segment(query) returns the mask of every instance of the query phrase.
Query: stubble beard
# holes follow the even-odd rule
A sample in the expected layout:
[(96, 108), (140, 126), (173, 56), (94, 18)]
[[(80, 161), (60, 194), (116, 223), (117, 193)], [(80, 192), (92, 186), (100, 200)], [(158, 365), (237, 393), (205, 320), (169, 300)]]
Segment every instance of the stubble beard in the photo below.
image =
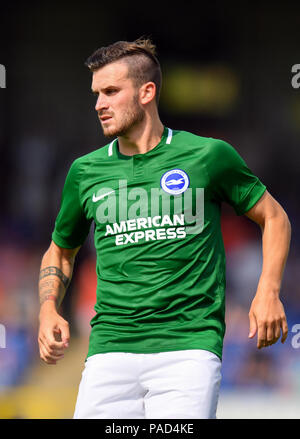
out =
[(137, 94), (133, 99), (132, 105), (123, 116), (123, 117), (118, 127), (112, 128), (102, 126), (104, 136), (109, 138), (123, 136), (127, 136), (130, 130), (144, 120), (145, 116), (145, 111), (139, 106)]

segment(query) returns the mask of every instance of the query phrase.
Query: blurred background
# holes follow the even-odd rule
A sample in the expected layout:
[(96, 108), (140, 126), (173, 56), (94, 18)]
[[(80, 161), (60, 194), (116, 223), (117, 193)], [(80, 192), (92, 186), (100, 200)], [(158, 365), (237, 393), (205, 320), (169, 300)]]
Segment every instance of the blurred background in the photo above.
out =
[(256, 350), (256, 340), (248, 340), (248, 311), (256, 290), (262, 263), (260, 228), (243, 216), (238, 218), (231, 207), (223, 205), (222, 227), (227, 259), (226, 330), (223, 361), (223, 375), (218, 412), (218, 418), (300, 418), (300, 341), (292, 331), (300, 321), (300, 244), (299, 229), (300, 90), (292, 86), (292, 66), (300, 62), (300, 6), (299, 2), (190, 2), (174, 7), (156, 3), (126, 2), (21, 2), (12, 0), (0, 10), (0, 63), (6, 67), (6, 88), (0, 88), (0, 175), (1, 189), (0, 244), (0, 383), (0, 418), (72, 418), (86, 352), (95, 297), (95, 257), (91, 235), (77, 256), (72, 283), (64, 300), (61, 312), (70, 323), (72, 338), (65, 358), (55, 366), (44, 365), (39, 357), (37, 341), (39, 304), (37, 286), (41, 257), (49, 246), (66, 174), (74, 159), (106, 144), (94, 109), (95, 99), (90, 92), (91, 76), (83, 61), (96, 49), (119, 40), (133, 40), (143, 35), (151, 37), (156, 45), (163, 72), (163, 83), (160, 107), (161, 120), (167, 126), (225, 140), (232, 144), (287, 212), (292, 225), (292, 241), (281, 292), (290, 331), (285, 344), (278, 343), (266, 349)]

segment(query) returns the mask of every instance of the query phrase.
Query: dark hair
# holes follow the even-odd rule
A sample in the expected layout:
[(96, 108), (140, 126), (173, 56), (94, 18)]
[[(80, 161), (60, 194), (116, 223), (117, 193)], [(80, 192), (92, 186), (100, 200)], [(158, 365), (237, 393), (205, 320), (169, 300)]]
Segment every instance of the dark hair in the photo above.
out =
[(137, 87), (149, 81), (154, 82), (156, 86), (156, 102), (158, 105), (162, 80), (162, 75), (159, 61), (156, 56), (156, 48), (150, 39), (140, 38), (132, 42), (119, 41), (108, 46), (99, 48), (86, 60), (85, 65), (93, 72), (110, 63), (120, 60), (124, 60), (128, 65), (128, 75), (134, 82)]

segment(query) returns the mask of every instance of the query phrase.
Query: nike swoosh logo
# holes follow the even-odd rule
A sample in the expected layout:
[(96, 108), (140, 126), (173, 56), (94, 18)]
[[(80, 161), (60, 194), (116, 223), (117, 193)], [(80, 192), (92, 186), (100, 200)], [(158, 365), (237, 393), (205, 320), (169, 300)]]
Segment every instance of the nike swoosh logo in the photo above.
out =
[(97, 196), (94, 195), (96, 194), (93, 194), (92, 201), (95, 202), (96, 202), (100, 200), (106, 196), (113, 192), (116, 192), (113, 190), (111, 191), (110, 191), (104, 194), (97, 197)]

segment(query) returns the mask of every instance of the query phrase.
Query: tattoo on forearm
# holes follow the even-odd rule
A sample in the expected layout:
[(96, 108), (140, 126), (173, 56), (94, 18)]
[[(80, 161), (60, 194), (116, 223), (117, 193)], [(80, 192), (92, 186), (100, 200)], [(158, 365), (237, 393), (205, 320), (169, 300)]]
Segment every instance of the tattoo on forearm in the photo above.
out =
[[(45, 268), (40, 271), (39, 282), (39, 286), (40, 306), (47, 300), (52, 300), (56, 303), (56, 307), (58, 308), (63, 299), (64, 294), (71, 280), (57, 267), (53, 266), (50, 266)], [(44, 278), (51, 275), (57, 277), (49, 280)]]
[(56, 284), (60, 284), (60, 281), (58, 280), (56, 281), (52, 280), (50, 281), (40, 281), (40, 289), (49, 288), (50, 288), (54, 289)]
[(43, 282), (45, 283), (40, 283), (39, 289), (40, 291), (40, 295), (39, 293), (40, 299), (40, 305), (42, 305), (45, 301), (49, 300), (53, 300), (56, 302), (57, 306), (59, 306), (61, 302), (64, 295), (65, 289), (63, 285), (59, 282), (57, 282), (57, 285), (55, 289), (55, 282), (53, 282), (53, 286), (50, 286), (44, 285), (49, 282)]
[(53, 266), (49, 266), (41, 270), (40, 272), (39, 281), (47, 276), (53, 275), (58, 277), (62, 282), (66, 290), (70, 282), (70, 279), (57, 267)]

